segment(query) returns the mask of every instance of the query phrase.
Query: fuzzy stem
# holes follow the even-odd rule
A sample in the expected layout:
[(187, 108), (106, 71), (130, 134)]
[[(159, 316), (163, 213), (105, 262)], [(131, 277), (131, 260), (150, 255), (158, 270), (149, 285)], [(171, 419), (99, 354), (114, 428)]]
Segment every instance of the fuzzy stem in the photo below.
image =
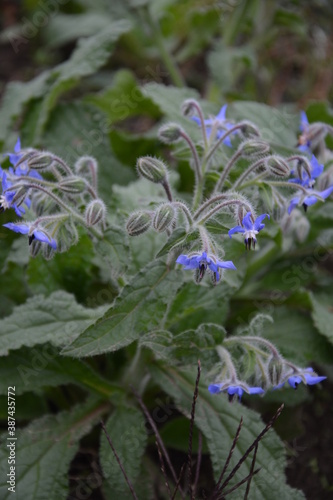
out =
[(201, 205), (198, 210), (194, 213), (193, 219), (196, 220), (200, 214), (206, 210), (210, 205), (215, 203), (230, 196), (230, 194), (228, 193), (222, 193), (224, 194), (219, 194), (211, 198)]
[(233, 187), (233, 189), (235, 189), (239, 187), (247, 176), (257, 168), (260, 166), (264, 165), (265, 161), (261, 158), (262, 159), (257, 160), (254, 164), (250, 165), (246, 171), (240, 176), (234, 184)]
[(189, 146), (193, 156), (195, 169), (196, 179), (197, 182), (201, 180), (202, 179), (202, 175), (200, 162), (198, 154), (195, 146), (193, 142), (187, 133), (183, 130), (181, 130), (180, 133), (180, 137), (181, 137), (186, 141)]
[(207, 164), (215, 152), (228, 136), (232, 134), (235, 131), (245, 126), (245, 122), (241, 122), (226, 131), (218, 140), (207, 154), (204, 159)]
[(235, 205), (242, 205), (246, 207), (245, 203), (239, 200), (229, 200), (224, 202), (217, 205), (204, 216), (199, 220), (197, 222), (199, 225), (203, 224), (211, 217), (217, 212), (226, 206)]
[(218, 354), (221, 360), (226, 366), (228, 370), (231, 381), (234, 382), (237, 380), (237, 373), (234, 364), (230, 355), (229, 351), (221, 346), (217, 345), (216, 348)]
[(214, 246), (211, 241), (209, 236), (206, 230), (203, 226), (198, 226), (199, 231), (203, 249), (207, 254), (211, 250), (213, 254), (214, 252)]
[(180, 208), (183, 212), (191, 228), (194, 222), (190, 211), (187, 206), (183, 203), (181, 202), (175, 201), (171, 203), (173, 204), (173, 205)]
[(279, 358), (281, 358), (280, 354), (276, 348), (272, 343), (265, 339), (261, 337), (251, 336), (239, 336), (235, 337), (230, 337), (224, 340), (224, 343), (231, 343), (235, 342), (242, 343), (242, 341), (249, 342), (256, 342), (261, 343), (269, 350), (270, 350), (273, 355)]
[(171, 188), (167, 180), (165, 179), (161, 184), (164, 189), (168, 199), (171, 203), (173, 200), (173, 198)]
[(200, 105), (199, 105), (197, 101), (193, 100), (193, 102), (191, 99), (191, 102), (193, 106), (197, 111), (201, 124), (201, 126), (203, 138), (205, 150), (207, 150), (208, 146), (208, 142), (207, 135), (206, 127), (203, 113)]
[(214, 192), (217, 192), (221, 190), (226, 179), (232, 167), (239, 158), (241, 157), (242, 153), (242, 149), (238, 149), (236, 152), (229, 161), (222, 173), (215, 187)]

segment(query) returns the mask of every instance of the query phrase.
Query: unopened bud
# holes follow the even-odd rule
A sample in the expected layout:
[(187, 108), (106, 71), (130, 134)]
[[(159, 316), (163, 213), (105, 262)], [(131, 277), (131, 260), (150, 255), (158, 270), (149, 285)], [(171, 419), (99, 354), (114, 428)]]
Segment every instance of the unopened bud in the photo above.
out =
[(90, 176), (97, 176), (98, 164), (95, 158), (93, 157), (87, 156), (83, 156), (78, 159), (75, 164), (74, 169), (76, 173), (85, 176), (83, 177)]
[(246, 121), (244, 121), (240, 123), (241, 127), (240, 130), (243, 135), (244, 136), (250, 138), (254, 136), (259, 137), (261, 135), (259, 130), (252, 122)]
[(151, 227), (152, 221), (152, 213), (147, 211), (139, 211), (141, 212), (136, 212), (131, 215), (128, 220), (126, 226), (127, 233), (131, 236), (136, 236), (141, 234), (147, 231)]
[(57, 249), (59, 253), (63, 253), (67, 251), (72, 246), (78, 243), (79, 237), (77, 229), (75, 225), (72, 220), (68, 219), (67, 218), (66, 222), (61, 224), (58, 230), (57, 235)]
[(161, 232), (165, 231), (166, 229), (170, 227), (175, 220), (176, 215), (176, 211), (173, 205), (169, 203), (165, 203), (160, 206), (159, 207), (156, 212), (153, 221), (153, 226), (156, 231)]
[(259, 157), (268, 153), (269, 153), (270, 149), (270, 148), (269, 144), (263, 141), (259, 140), (247, 140), (241, 144), (239, 149), (241, 150), (242, 154), (242, 156), (249, 158), (254, 158)]
[(12, 200), (12, 204), (17, 204), (15, 205), (19, 206), (25, 201), (27, 194), (27, 188), (23, 187), (22, 187), (18, 189), (17, 189)]
[(283, 369), (283, 363), (282, 359), (278, 356), (274, 355), (273, 354), (268, 363), (268, 372), (270, 381), (274, 386), (279, 384), (281, 377)]
[(310, 124), (306, 132), (306, 139), (311, 142), (312, 149), (313, 148), (315, 148), (325, 137), (327, 133), (327, 128), (326, 124), (318, 122), (317, 122)]
[(175, 123), (169, 123), (167, 124), (162, 126), (159, 130), (158, 134), (161, 141), (167, 144), (168, 144), (174, 143), (180, 140), (183, 132), (183, 130), (180, 125), (179, 125)]
[(74, 177), (69, 177), (64, 179), (59, 182), (58, 187), (63, 191), (66, 193), (73, 194), (79, 194), (85, 191), (86, 189), (86, 183), (83, 178), (72, 176)]
[(279, 177), (286, 177), (290, 175), (290, 169), (288, 164), (285, 160), (285, 159), (280, 156), (276, 155), (272, 155), (266, 159), (266, 167), (272, 175)]
[(16, 162), (15, 167), (16, 168), (20, 165), (24, 163), (36, 154), (38, 151), (32, 148), (30, 148), (21, 153), (20, 151), (20, 157), (18, 161)]
[(196, 100), (192, 99), (187, 99), (182, 103), (181, 107), (181, 111), (184, 116), (190, 117), (195, 113), (196, 109), (200, 107), (199, 103)]
[(137, 160), (137, 166), (136, 164), (138, 174), (152, 182), (157, 183), (162, 183), (166, 180), (167, 174), (167, 168), (164, 163), (156, 158), (148, 157), (142, 157)]
[(37, 153), (30, 157), (27, 162), (29, 168), (37, 170), (41, 170), (46, 168), (50, 166), (52, 164), (53, 160), (54, 159), (52, 154), (48, 153)]
[(100, 222), (105, 220), (106, 212), (106, 207), (103, 201), (99, 199), (95, 200), (93, 200), (87, 205), (85, 213), (85, 218), (88, 226), (92, 226)]

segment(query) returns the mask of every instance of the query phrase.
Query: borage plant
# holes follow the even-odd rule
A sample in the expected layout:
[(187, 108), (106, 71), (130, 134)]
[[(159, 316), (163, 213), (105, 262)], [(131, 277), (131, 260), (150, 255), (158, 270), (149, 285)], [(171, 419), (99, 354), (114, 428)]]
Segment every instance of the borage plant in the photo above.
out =
[[(65, 498), (67, 488), (62, 479), (76, 451), (71, 445), (85, 435), (102, 416), (112, 411), (105, 428), (112, 437), (130, 478), (142, 498), (150, 498), (157, 475), (149, 455), (141, 460), (147, 444), (145, 421), (136, 407), (129, 384), (136, 383), (140, 401), (145, 394), (150, 405), (159, 400), (155, 384), (171, 397), (176, 406), (165, 405), (170, 419), (164, 430), (170, 441), (179, 439), (178, 447), (183, 450), (182, 429), (186, 423), (180, 415), (190, 416), (196, 362), (200, 358), (204, 374), (197, 403), (195, 424), (204, 437), (203, 447), (210, 454), (217, 485), (223, 464), (229, 459), (234, 468), (261, 429), (257, 414), (238, 403), (229, 406), (228, 401), (241, 400), (243, 395), (272, 395), (287, 384), (295, 389), (299, 384), (314, 385), (326, 379), (306, 365), (289, 360), (272, 341), (263, 335), (261, 323), (273, 321), (268, 314), (258, 314), (245, 326), (233, 327), (228, 337), (223, 326), (227, 313), (224, 303), (240, 285), (247, 269), (237, 241), (241, 236), (248, 254), (262, 252), (261, 239), (277, 237), (269, 228), (274, 219), (280, 221), (287, 235), (298, 228), (298, 221), (291, 214), (325, 201), (333, 191), (330, 175), (320, 162), (329, 154), (324, 141), (331, 128), (323, 123), (309, 124), (302, 113), (300, 144), (286, 156), (263, 137), (260, 128), (250, 120), (235, 122), (226, 117), (227, 108), (223, 107), (216, 117), (205, 118), (199, 102), (188, 98), (181, 107), (190, 127), (197, 126), (202, 136), (196, 142), (180, 123), (167, 123), (160, 128), (159, 137), (163, 143), (176, 145), (175, 154), (188, 156), (194, 176), (193, 192), (182, 199), (174, 186), (177, 181), (162, 159), (144, 156), (137, 160), (137, 171), (143, 182), (150, 181), (153, 185), (148, 195), (133, 197), (133, 187), (115, 189), (116, 194), (139, 204), (126, 218), (125, 229), (118, 224), (126, 211), (126, 202), (107, 215), (105, 204), (98, 195), (97, 164), (93, 158), (81, 157), (73, 167), (51, 152), (21, 147), (18, 141), (13, 154), (7, 155), (12, 166), (2, 170), (1, 210), (13, 209), (20, 220), (3, 224), (7, 229), (26, 235), (32, 256), (42, 253), (48, 259), (68, 250), (86, 233), (94, 244), (96, 266), (102, 273), (111, 263), (113, 304), (93, 309), (80, 307), (70, 295), (58, 291), (45, 298), (33, 297), (28, 303), (18, 307), (0, 325), (4, 340), (2, 354), (9, 354), (9, 367), (17, 355), (18, 370), (12, 374), (19, 386), (24, 373), (26, 391), (54, 384), (53, 376), (63, 384), (77, 384), (92, 393), (84, 405), (74, 398), (78, 405), (56, 416), (42, 417), (21, 433), (21, 447), (18, 451), (18, 462), (24, 465), (18, 476), (18, 484), (22, 490), (34, 483), (51, 498)], [(285, 483), (283, 446), (275, 434), (270, 433), (255, 458), (262, 471), (251, 479), (251, 495), (255, 498), (303, 497)], [(102, 439), (97, 488), (102, 488), (105, 498), (128, 491), (107, 445)], [(43, 450), (47, 441), (59, 466), (52, 497), (47, 485), (50, 472)], [(45, 363), (34, 374), (22, 361), (26, 353), (26, 346), (34, 347)], [(236, 431), (240, 414), (244, 414), (248, 428), (247, 439), (234, 441), (235, 453), (228, 458), (228, 447)], [(76, 359), (118, 351), (113, 357), (97, 358), (85, 363)], [(81, 487), (72, 480), (70, 494), (73, 499)], [(29, 456), (28, 448), (32, 441), (37, 448), (33, 458)], [(41, 346), (52, 344), (52, 354), (47, 356)], [(269, 190), (269, 204), (263, 202), (262, 191)], [(25, 332), (23, 337), (18, 334), (23, 321)], [(59, 443), (67, 448), (63, 458)], [(240, 482), (236, 476), (230, 487)], [(209, 491), (209, 485), (203, 485), (203, 491)], [(36, 454), (41, 464), (36, 468)], [(46, 324), (49, 330), (43, 337)]]

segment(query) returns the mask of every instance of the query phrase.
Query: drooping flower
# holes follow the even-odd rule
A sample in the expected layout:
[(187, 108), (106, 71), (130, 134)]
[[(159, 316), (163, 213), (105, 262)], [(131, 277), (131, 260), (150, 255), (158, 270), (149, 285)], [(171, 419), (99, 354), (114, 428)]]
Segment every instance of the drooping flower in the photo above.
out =
[[(310, 161), (311, 170), (310, 174), (304, 169), (301, 170), (301, 177), (299, 176), (289, 180), (288, 182), (293, 183), (299, 184), (306, 188), (312, 188), (314, 184), (316, 179), (321, 175), (324, 169), (324, 165), (319, 163), (315, 156), (313, 154)], [(295, 169), (290, 172), (295, 176)]]
[(333, 191), (333, 185), (323, 191), (316, 191), (312, 189), (308, 189), (307, 192), (300, 196), (297, 196), (291, 199), (288, 209), (288, 214), (292, 213), (291, 212), (296, 206), (303, 205), (304, 210), (306, 211), (308, 206), (314, 205), (320, 198), (327, 199)]
[[(213, 126), (217, 129), (216, 135), (216, 139), (221, 138), (233, 125), (227, 120), (226, 115), (227, 104), (223, 105), (218, 114), (214, 117), (204, 120), (204, 123), (206, 127), (207, 136), (210, 137)], [(232, 147), (232, 144), (229, 136), (222, 142), (229, 147)], [(201, 122), (199, 118), (193, 115), (192, 119), (201, 126)]]
[(228, 234), (229, 234), (230, 239), (234, 233), (244, 233), (245, 248), (251, 250), (251, 244), (253, 244), (253, 248), (255, 248), (256, 241), (256, 235), (266, 226), (262, 222), (266, 217), (270, 218), (269, 214), (263, 214), (257, 217), (253, 223), (251, 212), (247, 212), (245, 216), (242, 221), (242, 225), (237, 226), (229, 230)]
[(283, 387), (286, 382), (294, 389), (297, 389), (297, 386), (302, 382), (308, 385), (313, 385), (321, 382), (328, 378), (325, 376), (317, 376), (312, 368), (309, 367), (297, 373), (294, 373), (288, 376), (287, 380), (286, 380), (274, 387), (274, 389), (278, 389)]
[(202, 252), (201, 254), (196, 254), (189, 256), (182, 254), (177, 258), (176, 262), (183, 265), (185, 270), (193, 269), (197, 271), (197, 282), (201, 281), (206, 271), (207, 267), (213, 272), (214, 282), (218, 282), (220, 278), (219, 269), (220, 268), (237, 270), (232, 261), (220, 261), (213, 255), (208, 256), (206, 252)]
[(29, 168), (27, 161), (23, 161), (20, 165), (15, 168), (16, 165), (23, 156), (24, 152), (21, 148), (21, 142), (19, 136), (14, 147), (14, 153), (7, 153), (9, 157), (10, 162), (14, 168), (10, 168), (9, 171), (12, 174), (16, 176), (28, 176), (37, 179), (43, 179), (43, 177), (35, 170)]
[(209, 385), (208, 390), (213, 394), (218, 394), (225, 391), (228, 395), (229, 401), (231, 401), (235, 398), (238, 398), (240, 401), (244, 392), (251, 394), (263, 394), (265, 391), (260, 387), (250, 387), (243, 383), (233, 383), (224, 382), (220, 383), (214, 384)]
[(301, 111), (300, 122), (300, 127), (301, 135), (299, 136), (298, 143), (298, 149), (303, 152), (311, 152), (311, 143), (308, 136), (309, 122), (306, 113), (303, 111)]
[(44, 229), (38, 228), (33, 229), (32, 225), (28, 223), (8, 223), (3, 225), (5, 227), (17, 233), (27, 234), (29, 238), (29, 246), (35, 240), (45, 243), (52, 247), (53, 249), (57, 249), (57, 245), (56, 241), (47, 234)]

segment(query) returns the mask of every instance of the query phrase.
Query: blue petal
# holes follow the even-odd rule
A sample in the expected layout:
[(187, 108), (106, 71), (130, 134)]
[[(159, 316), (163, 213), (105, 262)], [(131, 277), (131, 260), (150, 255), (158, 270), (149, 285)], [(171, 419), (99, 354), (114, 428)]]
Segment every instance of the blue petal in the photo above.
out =
[(249, 389), (249, 393), (252, 394), (261, 394), (265, 392), (261, 387), (250, 387)]
[(237, 394), (240, 399), (244, 391), (241, 387), (237, 386), (230, 386), (229, 388), (228, 386), (227, 393), (230, 395), (232, 395)]
[(318, 198), (315, 196), (309, 196), (304, 199), (304, 204), (308, 206), (311, 206), (318, 202)]
[(305, 374), (306, 381), (308, 385), (313, 385), (321, 382), (328, 378), (325, 376), (311, 376), (310, 374), (306, 374), (305, 372), (304, 376)]
[(183, 265), (187, 265), (190, 260), (189, 257), (183, 254), (182, 254), (177, 258), (176, 263), (178, 263)]
[(300, 130), (303, 132), (307, 129), (309, 124), (307, 116), (305, 112), (303, 111), (301, 111), (301, 117), (300, 126)]
[(248, 212), (243, 219), (242, 223), (243, 225), (247, 231), (253, 230), (254, 226), (252, 220), (252, 216), (251, 212)]
[(228, 269), (238, 270), (237, 269), (233, 263), (232, 261), (226, 261), (222, 262), (218, 261), (217, 263), (218, 267)]
[(4, 224), (3, 226), (17, 233), (26, 234), (28, 234), (29, 230), (29, 226), (27, 224), (23, 224), (7, 223), (8, 224)]
[(296, 389), (297, 385), (298, 385), (302, 382), (302, 378), (299, 376), (295, 375), (288, 378), (288, 382), (291, 387), (295, 389)]
[(21, 144), (20, 137), (18, 137), (17, 141), (14, 148), (14, 152), (17, 153), (21, 150)]
[(216, 119), (217, 119), (221, 121), (225, 121), (226, 120), (226, 116), (227, 104), (223, 105), (216, 117)]
[(264, 224), (261, 224), (262, 220), (264, 220), (267, 216), (269, 220), (270, 218), (269, 214), (263, 214), (259, 216), (258, 216), (254, 223), (254, 229), (258, 231), (262, 230), (265, 226)]
[(34, 236), (36, 240), (40, 241), (49, 245), (54, 249), (58, 248), (57, 247), (56, 241), (54, 239), (50, 238), (44, 233), (42, 231), (36, 230), (33, 233)]
[(213, 393), (211, 394), (216, 394), (221, 392), (221, 388), (222, 384), (210, 384), (208, 388), (209, 392)]
[(333, 192), (333, 185), (331, 186), (325, 190), (321, 192), (319, 192), (320, 196), (325, 199)]
[(297, 206), (298, 206), (299, 200), (300, 202), (300, 197), (297, 197), (293, 198), (290, 202), (288, 209), (288, 213), (290, 216), (291, 211)]
[(241, 226), (237, 226), (233, 228), (228, 231), (229, 237), (231, 238), (233, 234), (238, 233), (245, 233), (245, 229)]
[(312, 170), (311, 174), (311, 178), (314, 179), (321, 175), (324, 169), (324, 165), (319, 163), (315, 156), (313, 155), (312, 154), (311, 162)]

